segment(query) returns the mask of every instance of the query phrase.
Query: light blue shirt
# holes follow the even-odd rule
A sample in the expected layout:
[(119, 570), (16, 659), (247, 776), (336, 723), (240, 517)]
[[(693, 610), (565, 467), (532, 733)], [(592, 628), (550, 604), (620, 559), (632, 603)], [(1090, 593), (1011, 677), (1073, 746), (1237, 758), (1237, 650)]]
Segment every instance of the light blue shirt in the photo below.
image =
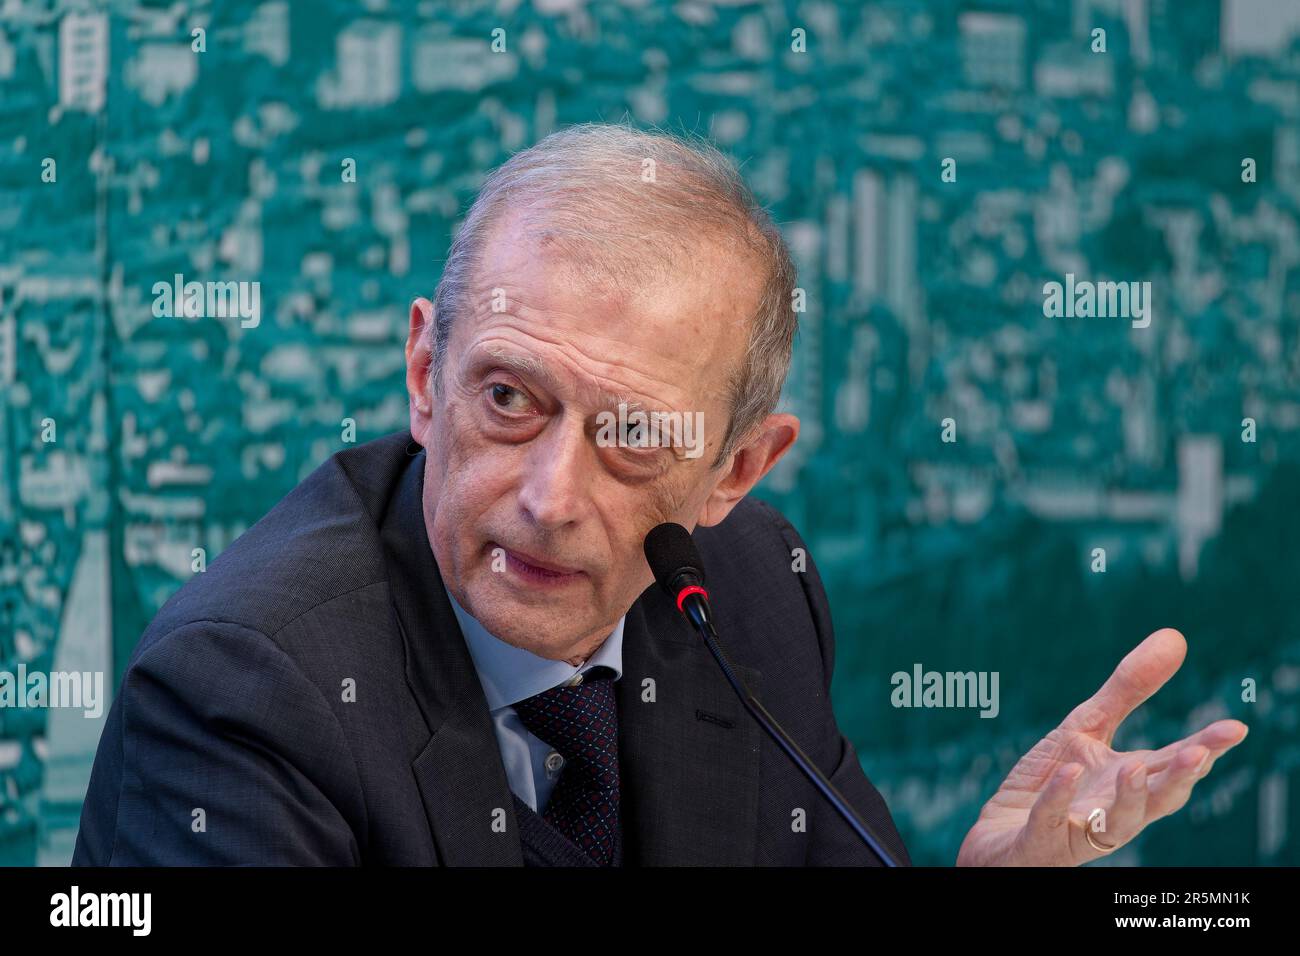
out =
[(462, 608), (448, 590), (448, 596), (473, 659), (489, 708), (509, 784), (513, 792), (536, 812), (543, 812), (563, 768), (564, 758), (526, 728), (512, 704), (559, 685), (571, 682), (579, 675), (597, 666), (612, 668), (618, 681), (622, 674), (622, 641), (626, 615), (620, 618), (611, 634), (583, 664), (575, 666), (564, 661), (544, 658), (496, 638)]

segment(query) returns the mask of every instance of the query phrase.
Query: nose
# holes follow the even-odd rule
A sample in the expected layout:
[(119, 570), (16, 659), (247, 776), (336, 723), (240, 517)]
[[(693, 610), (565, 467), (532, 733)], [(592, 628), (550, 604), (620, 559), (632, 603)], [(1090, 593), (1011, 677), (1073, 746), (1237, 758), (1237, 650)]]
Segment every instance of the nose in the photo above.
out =
[(519, 495), (519, 504), (538, 528), (551, 532), (579, 520), (589, 503), (588, 494), (589, 470), (596, 464), (581, 422), (556, 418), (530, 444), (529, 455)]

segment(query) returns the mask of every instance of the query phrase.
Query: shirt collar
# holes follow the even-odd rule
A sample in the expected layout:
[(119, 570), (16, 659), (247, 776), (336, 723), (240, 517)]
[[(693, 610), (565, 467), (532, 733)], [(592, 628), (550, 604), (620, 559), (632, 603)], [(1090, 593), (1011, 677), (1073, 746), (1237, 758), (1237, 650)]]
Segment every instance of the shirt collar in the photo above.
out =
[(622, 676), (622, 642), (626, 615), (620, 617), (612, 632), (600, 646), (582, 665), (574, 666), (564, 661), (543, 658), (525, 649), (511, 645), (494, 636), (462, 608), (447, 589), (447, 595), (461, 628), (484, 690), (489, 710), (494, 711), (565, 683), (578, 674), (600, 665), (612, 669), (616, 681)]

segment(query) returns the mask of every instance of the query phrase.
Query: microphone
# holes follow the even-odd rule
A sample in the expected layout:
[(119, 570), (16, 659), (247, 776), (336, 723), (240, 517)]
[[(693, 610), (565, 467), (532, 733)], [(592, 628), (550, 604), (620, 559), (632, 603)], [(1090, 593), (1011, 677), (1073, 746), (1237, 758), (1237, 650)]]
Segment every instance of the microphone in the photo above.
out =
[(646, 535), (643, 546), (647, 562), (657, 581), (673, 599), (678, 610), (695, 626), (732, 687), (749, 713), (808, 778), (885, 866), (893, 867), (898, 865), (879, 839), (829, 780), (799, 748), (743, 683), (720, 646), (704, 583), (703, 565), (691, 534), (680, 524), (666, 522), (656, 526)]

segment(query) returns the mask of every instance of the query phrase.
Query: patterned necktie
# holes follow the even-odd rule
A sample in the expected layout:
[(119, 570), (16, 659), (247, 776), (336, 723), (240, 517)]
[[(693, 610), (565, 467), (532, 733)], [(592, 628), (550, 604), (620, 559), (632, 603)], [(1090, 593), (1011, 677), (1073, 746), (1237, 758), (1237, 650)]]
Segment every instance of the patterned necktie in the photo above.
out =
[(516, 703), (514, 707), (525, 727), (565, 757), (566, 762), (543, 817), (600, 865), (607, 866), (611, 864), (619, 823), (619, 776), (617, 738), (617, 713), (612, 669), (594, 666), (577, 685), (561, 685)]

